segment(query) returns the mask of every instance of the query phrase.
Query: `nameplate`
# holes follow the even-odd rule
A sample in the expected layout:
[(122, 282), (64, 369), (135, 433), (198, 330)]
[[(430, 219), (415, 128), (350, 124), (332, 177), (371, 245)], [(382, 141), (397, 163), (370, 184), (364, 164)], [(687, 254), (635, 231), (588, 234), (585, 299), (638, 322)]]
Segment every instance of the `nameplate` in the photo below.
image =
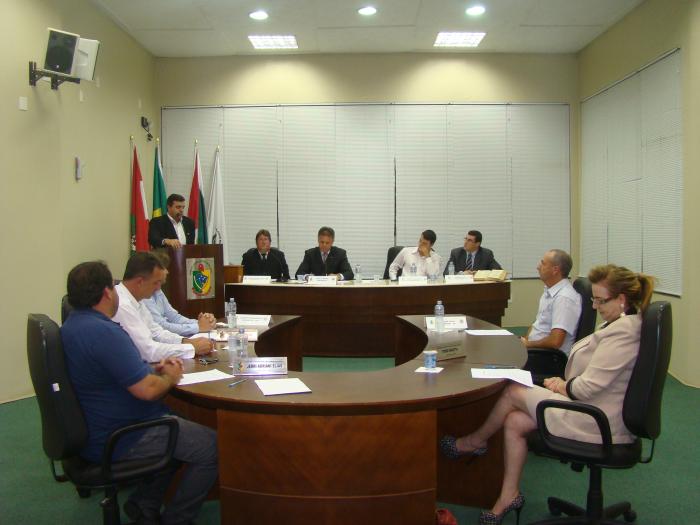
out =
[(445, 275), (444, 280), (445, 284), (456, 284), (473, 283), (474, 279), (473, 275), (469, 274), (457, 274), (455, 275)]
[(255, 358), (246, 358), (236, 361), (233, 371), (234, 375), (275, 375), (288, 373), (287, 361), (287, 357), (257, 357)]
[(464, 357), (466, 356), (466, 347), (458, 343), (449, 344), (430, 346), (430, 350), (437, 350), (437, 361), (441, 361), (455, 358)]
[(271, 315), (237, 314), (237, 326), (268, 326), (271, 319)]
[(244, 284), (271, 284), (271, 280), (272, 280), (271, 276), (263, 276), (245, 275), (242, 282)]
[(428, 279), (427, 281), (427, 276), (403, 276), (403, 275), (399, 277), (399, 286), (408, 286), (423, 285), (427, 285)]
[(338, 283), (336, 277), (331, 275), (327, 276), (317, 276), (313, 275), (309, 277), (308, 282), (309, 285), (324, 286), (334, 286)]
[[(467, 321), (466, 316), (445, 316), (444, 321), (445, 331), (462, 330), (467, 329)], [(426, 326), (428, 330), (435, 330), (435, 316), (426, 316), (425, 318)]]

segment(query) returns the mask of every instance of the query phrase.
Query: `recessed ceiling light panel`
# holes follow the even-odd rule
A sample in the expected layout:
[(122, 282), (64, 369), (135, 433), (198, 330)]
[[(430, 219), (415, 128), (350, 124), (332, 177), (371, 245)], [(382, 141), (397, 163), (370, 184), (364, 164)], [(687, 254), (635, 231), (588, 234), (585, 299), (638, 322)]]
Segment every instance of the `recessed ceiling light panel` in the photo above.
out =
[(268, 14), (266, 11), (262, 10), (257, 10), (255, 11), (250, 13), (249, 16), (251, 19), (258, 20), (265, 20), (268, 18)]
[(366, 6), (359, 9), (358, 8), (358, 13), (364, 16), (371, 16), (377, 13), (377, 9), (375, 7), (371, 6)]
[(298, 47), (296, 39), (294, 35), (249, 35), (248, 38), (255, 49), (297, 49)]
[(440, 32), (435, 40), (434, 47), (477, 47), (485, 35), (487, 33), (479, 32), (474, 33), (470, 32)]
[(465, 11), (467, 15), (477, 17), (475, 16), (480, 16), (485, 13), (485, 7), (481, 5), (473, 5), (466, 9), (466, 11)]

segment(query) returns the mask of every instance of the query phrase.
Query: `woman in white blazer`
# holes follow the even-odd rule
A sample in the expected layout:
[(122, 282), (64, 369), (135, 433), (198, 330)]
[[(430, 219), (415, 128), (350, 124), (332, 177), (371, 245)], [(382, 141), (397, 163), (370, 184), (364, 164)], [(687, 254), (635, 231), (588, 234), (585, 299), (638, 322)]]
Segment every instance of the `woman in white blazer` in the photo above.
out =
[[(545, 378), (544, 387), (529, 388), (512, 382), (507, 386), (485, 422), (474, 433), (458, 438), (444, 436), (439, 443), (443, 454), (453, 459), (466, 455), (482, 455), (486, 453), (488, 439), (500, 429), (504, 429), (505, 466), (503, 483), (499, 497), (490, 511), (482, 511), (479, 524), (499, 524), (510, 510), (515, 510), (518, 518), (525, 500), (519, 490), (519, 484), (527, 453), (526, 435), (536, 429), (536, 406), (543, 399), (577, 400), (596, 406), (604, 412), (610, 421), (613, 443), (629, 443), (635, 439), (624, 424), (622, 414), (623, 401), (631, 374), (637, 358), (641, 328), (641, 314), (649, 304), (653, 290), (654, 279), (649, 276), (632, 272), (626, 268), (612, 265), (594, 267), (587, 275), (592, 284), (592, 303), (604, 321), (598, 331), (575, 344), (568, 359), (564, 378)], [(546, 414), (547, 426), (553, 435), (599, 444), (601, 440), (596, 422), (588, 416), (570, 411), (549, 409)]]

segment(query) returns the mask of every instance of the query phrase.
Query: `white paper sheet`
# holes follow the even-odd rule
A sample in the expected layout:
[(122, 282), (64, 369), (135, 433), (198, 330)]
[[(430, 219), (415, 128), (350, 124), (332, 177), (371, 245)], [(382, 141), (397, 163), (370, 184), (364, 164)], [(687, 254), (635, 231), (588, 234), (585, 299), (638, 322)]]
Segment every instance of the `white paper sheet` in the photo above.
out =
[(229, 379), (235, 376), (221, 371), (217, 369), (212, 369), (206, 371), (184, 374), (178, 386), (182, 386), (205, 382), (214, 381), (224, 379)]
[(285, 378), (283, 379), (263, 379), (255, 380), (255, 382), (265, 396), (274, 395), (302, 393), (312, 392), (299, 378)]
[(511, 336), (515, 334), (507, 330), (503, 329), (485, 330), (469, 329), (465, 331), (467, 334), (477, 336)]
[(471, 368), (471, 374), (473, 378), (492, 379), (509, 379), (511, 380), (529, 387), (534, 387), (531, 374), (529, 371), (519, 369), (499, 368), (488, 369), (482, 368)]
[(271, 315), (267, 314), (266, 315), (246, 314), (237, 314), (237, 322), (238, 326), (268, 326), (271, 319)]
[(415, 370), (416, 373), (424, 373), (435, 374), (440, 373), (443, 369), (442, 367), (438, 367), (431, 369), (429, 369), (424, 367), (420, 367)]

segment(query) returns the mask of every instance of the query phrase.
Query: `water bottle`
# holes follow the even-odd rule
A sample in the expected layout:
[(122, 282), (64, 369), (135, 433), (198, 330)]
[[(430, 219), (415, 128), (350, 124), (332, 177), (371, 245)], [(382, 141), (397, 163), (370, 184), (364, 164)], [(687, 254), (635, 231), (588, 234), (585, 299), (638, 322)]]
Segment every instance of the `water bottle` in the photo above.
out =
[(454, 275), (455, 273), (454, 265), (452, 261), (451, 260), (448, 262), (447, 271), (447, 275)]
[(411, 264), (410, 269), (410, 275), (412, 276), (416, 276), (417, 272), (417, 267), (415, 262)]
[(248, 336), (245, 332), (245, 328), (240, 327), (235, 337), (236, 341), (236, 345), (237, 357), (239, 360), (244, 359), (248, 357), (248, 351), (247, 347), (248, 343)]
[(438, 300), (434, 308), (435, 326), (435, 330), (438, 332), (443, 332), (445, 327), (445, 322), (444, 317), (445, 313), (444, 306), (441, 300)]
[(236, 316), (237, 310), (236, 304), (234, 298), (230, 298), (227, 309), (227, 321), (229, 329), (235, 328), (237, 324), (237, 320)]
[(361, 284), (362, 280), (361, 269), (361, 264), (356, 264), (354, 272), (354, 276), (356, 283)]
[[(238, 335), (231, 332), (229, 332), (228, 337), (228, 347), (227, 351), (229, 363), (229, 367), (232, 368), (234, 373), (238, 370), (237, 366), (238, 356), (236, 345), (237, 345), (236, 336)], [(228, 303), (227, 306), (228, 309)]]

